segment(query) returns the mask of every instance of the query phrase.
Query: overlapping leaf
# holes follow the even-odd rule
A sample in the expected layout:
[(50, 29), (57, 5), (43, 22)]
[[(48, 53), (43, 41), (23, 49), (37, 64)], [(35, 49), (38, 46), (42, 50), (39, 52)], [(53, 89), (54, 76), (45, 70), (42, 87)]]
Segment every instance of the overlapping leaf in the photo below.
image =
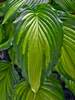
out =
[(50, 80), (52, 79), (45, 81), (41, 87), (40, 85), (40, 88), (37, 93), (34, 93), (29, 87), (27, 82), (25, 81), (24, 81), (17, 85), (15, 94), (14, 99), (15, 100), (31, 100), (29, 99), (34, 100), (64, 100), (64, 97), (62, 89), (58, 81), (54, 79)]
[[(13, 24), (7, 23), (9, 24), (6, 24), (4, 28), (3, 26), (0, 28), (1, 32), (0, 30), (0, 35), (2, 35), (0, 38), (2, 39), (0, 45), (0, 51), (5, 50), (11, 47), (12, 46), (12, 42), (14, 39), (14, 29)], [(5, 28), (6, 28), (6, 29), (5, 30)]]
[(69, 88), (71, 90), (74, 95), (75, 95), (75, 81), (70, 80), (66, 80), (65, 82), (68, 89)]
[(75, 29), (75, 22), (74, 24), (75, 20), (75, 15), (68, 13), (70, 12), (65, 12), (61, 10), (57, 10), (58, 17), (62, 20), (64, 26), (65, 26)]
[(58, 67), (60, 71), (63, 75), (69, 79), (75, 80), (75, 30), (72, 29), (68, 27), (64, 26), (64, 40), (61, 54), (61, 62), (60, 60), (61, 64), (61, 66), (59, 63), (59, 67)]
[[(34, 6), (29, 6), (30, 2), (33, 2), (29, 0), (28, 6), (27, 4), (25, 7), (25, 10), (24, 7), (20, 10), (23, 10), (19, 15), (20, 20), (18, 20), (18, 25), (16, 26), (19, 26), (19, 30), (16, 35), (16, 45), (14, 40), (14, 46), (16, 50), (16, 52), (21, 51), (18, 54), (24, 55), (22, 57), (24, 56), (23, 61), (26, 63), (27, 63), (27, 70), (29, 82), (33, 91), (36, 92), (37, 92), (40, 86), (41, 81), (40, 83), (43, 68), (47, 69), (50, 63), (50, 68), (54, 66), (57, 62), (60, 55), (60, 51), (62, 43), (63, 37), (62, 26), (55, 12), (52, 7), (46, 4), (42, 4)], [(18, 10), (19, 10), (20, 7), (24, 6), (28, 1), (24, 0), (16, 0), (14, 1), (12, 0), (10, 3), (8, 11), (6, 15), (3, 23), (5, 23), (8, 19), (9, 18)], [(37, 1), (35, 0), (33, 4), (37, 4), (39, 3), (42, 1)], [(25, 69), (26, 69), (26, 64), (24, 65)], [(21, 56), (19, 55), (20, 57), (18, 58), (21, 58)], [(39, 2), (38, 3), (34, 3), (37, 2)], [(17, 18), (15, 21), (16, 22)]]
[(21, 82), (18, 84), (17, 85), (15, 89), (14, 95), (14, 99), (12, 100), (26, 100), (26, 97), (28, 92), (30, 88), (28, 82), (24, 81), (22, 82)]
[[(59, 84), (56, 80), (52, 81), (54, 80), (48, 80), (44, 82), (43, 85), (42, 85), (37, 93), (38, 94), (35, 94), (30, 90), (28, 93), (26, 100), (30, 100), (31, 97), (31, 100), (64, 100), (64, 97), (63, 92), (60, 85)], [(53, 83), (54, 81), (55, 83), (56, 84)]]
[(11, 99), (12, 100), (12, 96), (13, 86), (13, 81), (12, 72), (11, 68), (12, 70), (11, 65), (9, 62), (0, 61), (0, 99), (3, 100), (10, 100)]
[(55, 0), (56, 3), (62, 7), (62, 9), (66, 11), (66, 10), (69, 11), (74, 12), (75, 10), (75, 0)]
[(42, 73), (43, 68), (47, 68), (45, 69), (47, 70), (49, 63), (51, 67), (52, 66), (53, 66), (57, 63), (60, 53), (60, 51), (62, 43), (63, 37), (62, 26), (57, 17), (55, 12), (54, 11), (51, 6), (45, 4), (43, 5), (39, 5), (36, 7), (30, 9), (32, 10), (28, 9), (27, 10), (28, 12), (24, 14), (21, 18), (23, 19), (23, 23), (18, 27), (20, 28), (19, 31), (16, 36), (16, 45), (18, 45), (20, 50), (20, 54), (25, 55), (24, 62), (26, 61), (28, 67), (27, 67), (29, 82), (31, 85), (31, 87), (34, 92), (38, 91), (38, 90), (40, 86), (41, 75)]
[(20, 10), (18, 9), (24, 6), (26, 7), (27, 6), (33, 6), (37, 4), (44, 3), (48, 3), (48, 0), (10, 0), (12, 1), (8, 0), (7, 4), (6, 5), (7, 9), (8, 7), (7, 12), (7, 14), (6, 12), (5, 18), (3, 22), (4, 23), (18, 10)]

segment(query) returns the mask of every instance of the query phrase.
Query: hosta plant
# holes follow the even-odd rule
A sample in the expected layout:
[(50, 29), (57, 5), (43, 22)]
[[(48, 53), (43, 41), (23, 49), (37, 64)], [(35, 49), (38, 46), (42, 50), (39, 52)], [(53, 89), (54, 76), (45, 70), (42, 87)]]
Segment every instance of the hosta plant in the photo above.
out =
[[(7, 50), (9, 57), (8, 61), (0, 60), (0, 96), (1, 100), (65, 100), (64, 93), (61, 85), (59, 80), (53, 75), (53, 71), (57, 71), (65, 82), (66, 86), (75, 94), (75, 84), (74, 86), (75, 80), (75, 29), (75, 25), (74, 20), (75, 22), (74, 9), (74, 4), (75, 2), (72, 0), (54, 0), (56, 1), (50, 0), (5, 0), (7, 1), (2, 4), (1, 5), (0, 12), (2, 17), (4, 17), (1, 22), (0, 25), (0, 51), (2, 51)], [(21, 73), (20, 75), (18, 71), (20, 69), (21, 69)], [(22, 75), (20, 79), (18, 78)]]

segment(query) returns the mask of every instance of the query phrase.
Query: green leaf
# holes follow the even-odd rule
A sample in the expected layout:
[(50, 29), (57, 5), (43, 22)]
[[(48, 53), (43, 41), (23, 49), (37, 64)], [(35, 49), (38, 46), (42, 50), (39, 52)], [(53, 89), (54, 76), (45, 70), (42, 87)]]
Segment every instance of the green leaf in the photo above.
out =
[(75, 11), (75, 6), (74, 8), (75, 4), (75, 1), (73, 0), (55, 0), (56, 3), (61, 6), (63, 10), (73, 12)]
[(30, 87), (29, 86), (28, 82), (27, 81), (23, 81), (19, 83), (18, 83), (15, 88), (14, 95), (14, 100), (26, 100), (26, 97)]
[(32, 90), (30, 90), (27, 95), (26, 100), (31, 100), (29, 99), (34, 100), (35, 100), (35, 95)]
[[(45, 70), (47, 70), (49, 65), (50, 64), (51, 64), (50, 68), (54, 66), (57, 62), (60, 54), (60, 51), (62, 43), (63, 35), (62, 26), (57, 17), (55, 12), (54, 11), (51, 6), (45, 4), (43, 5), (41, 4), (36, 7), (30, 9), (27, 9), (28, 12), (26, 13), (22, 19), (24, 19), (24, 21), (19, 30), (18, 36), (17, 34), (16, 37), (16, 46), (17, 44), (20, 50), (20, 53), (23, 55), (25, 55), (24, 62), (26, 62), (27, 63), (27, 67), (28, 75), (29, 82), (33, 91), (36, 92), (37, 92), (40, 86), (40, 82), (43, 68), (45, 68)], [(27, 58), (27, 62), (26, 61)], [(26, 65), (25, 66), (26, 68)]]
[(4, 28), (3, 25), (1, 31), (3, 32), (1, 33), (0, 34), (2, 34), (2, 37), (1, 36), (2, 40), (0, 44), (0, 51), (8, 49), (12, 46), (14, 38), (14, 33), (15, 35), (14, 31), (14, 27), (12, 23), (8, 23), (4, 25), (6, 26)]
[(2, 32), (2, 28), (0, 24), (0, 44), (2, 41), (3, 35)]
[[(56, 15), (55, 11), (54, 10), (50, 5), (46, 4), (38, 4), (40, 5), (26, 7), (25, 5), (25, 9), (23, 8), (26, 11), (24, 13), (20, 11), (19, 15), (21, 23), (20, 25), (20, 23), (16, 26), (19, 26), (19, 29), (16, 35), (16, 37), (14, 41), (14, 49), (15, 49), (17, 54), (19, 54), (19, 58), (22, 58), (25, 65), (21, 65), (24, 64), (21, 62), (20, 66), (24, 66), (26, 68), (24, 68), (27, 72), (29, 82), (31, 86), (31, 89), (35, 92), (37, 92), (40, 86), (42, 73), (42, 71), (45, 67), (45, 70), (49, 70), (58, 62), (58, 59), (60, 55), (60, 51), (62, 44), (63, 37), (62, 24), (61, 24), (59, 19)], [(23, 7), (20, 5), (24, 4), (24, 1), (21, 2), (21, 0), (17, 1), (11, 1), (13, 2), (12, 6), (11, 3), (8, 11), (4, 20), (5, 20), (4, 22), (11, 16), (15, 13), (16, 10), (19, 10), (19, 7)], [(49, 64), (50, 65), (49, 69), (48, 68)]]
[(0, 51), (5, 50), (12, 46), (12, 43), (13, 39), (9, 39), (9, 40), (2, 44), (0, 44)]
[[(40, 4), (33, 8), (33, 7), (25, 9), (25, 12), (27, 9), (27, 13), (23, 14), (23, 16), (20, 15), (23, 21), (21, 25), (20, 27), (19, 25), (19, 30), (16, 35), (15, 42), (14, 40), (15, 46), (16, 53), (17, 51), (20, 57), (22, 57), (23, 61), (24, 61), (25, 65), (22, 65), (22, 61), (20, 66), (24, 66), (24, 68), (27, 72), (29, 82), (31, 86), (31, 89), (35, 92), (37, 92), (40, 86), (42, 74), (42, 71), (45, 67), (45, 71), (48, 70), (49, 63), (50, 65), (49, 71), (57, 62), (60, 54), (60, 51), (62, 44), (63, 37), (62, 24), (61, 24), (52, 7), (46, 4)], [(20, 55), (21, 53), (21, 56)]]
[[(60, 67), (57, 68), (62, 72), (62, 74), (64, 74), (66, 78), (66, 76), (68, 76), (68, 79), (72, 79), (72, 80), (75, 80), (75, 30), (72, 29), (68, 27), (64, 26), (64, 42), (63, 42), (63, 47), (62, 46), (61, 59), (60, 59), (61, 65), (59, 65)], [(61, 67), (61, 69), (60, 68)], [(61, 65), (62, 65), (62, 66)], [(63, 71), (62, 71), (63, 70)]]
[(48, 0), (40, 1), (42, 0), (14, 0), (10, 1), (8, 0), (6, 7), (7, 9), (8, 7), (8, 9), (5, 16), (3, 23), (4, 24), (13, 14), (14, 16), (14, 13), (18, 10), (19, 10), (20, 7), (24, 6), (28, 6), (32, 5), (32, 6), (39, 3), (48, 3)]
[[(31, 97), (31, 100), (64, 100), (64, 97), (62, 89), (59, 83), (59, 81), (58, 83), (55, 79), (51, 80), (52, 79), (45, 81), (41, 86), (37, 93), (34, 93), (30, 90), (28, 93), (26, 100), (29, 100)], [(55, 82), (55, 83), (54, 84), (54, 82)]]
[(12, 68), (11, 64), (8, 62), (0, 61), (0, 96), (1, 100), (11, 100), (9, 99), (13, 100), (12, 97), (13, 87), (13, 83), (12, 70), (11, 70)]
[(25, 0), (20, 0), (18, 1), (11, 6), (7, 12), (4, 19), (3, 24), (7, 21), (9, 17), (11, 17), (18, 8), (22, 5), (23, 5), (24, 1)]
[(21, 82), (17, 85), (15, 89), (16, 91), (14, 100), (31, 100), (29, 99), (34, 100), (64, 100), (64, 97), (62, 89), (59, 83), (56, 79), (50, 79), (52, 78), (48, 79), (45, 81), (43, 83), (40, 87), (38, 91), (36, 92), (38, 93), (34, 93), (30, 88), (30, 87), (26, 81)]
[(70, 80), (66, 80), (65, 83), (66, 83), (66, 87), (70, 89), (75, 96), (75, 81)]
[(57, 80), (52, 77), (53, 78), (47, 79), (44, 83), (43, 81), (43, 86), (41, 86), (41, 88), (50, 92), (50, 98), (52, 98), (52, 100), (59, 100), (57, 99), (61, 100), (64, 100), (64, 96), (62, 88), (58, 80)]

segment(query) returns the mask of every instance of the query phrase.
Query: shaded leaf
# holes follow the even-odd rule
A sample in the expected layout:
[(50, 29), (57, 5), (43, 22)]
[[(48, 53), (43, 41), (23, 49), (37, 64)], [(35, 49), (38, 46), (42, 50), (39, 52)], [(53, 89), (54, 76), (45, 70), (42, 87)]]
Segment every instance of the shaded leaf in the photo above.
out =
[(60, 63), (58, 67), (59, 72), (61, 72), (64, 76), (68, 78), (68, 79), (75, 80), (75, 30), (72, 29), (68, 27), (64, 26), (64, 38), (62, 50), (61, 55)]
[(23, 81), (19, 83), (18, 83), (15, 88), (14, 96), (14, 100), (26, 100), (26, 97), (30, 87), (29, 86), (28, 82), (27, 81)]
[[(14, 31), (14, 27), (12, 23), (7, 23), (4, 28), (3, 25), (1, 31), (3, 32), (1, 33), (0, 34), (2, 34), (2, 38), (1, 36), (2, 40), (0, 44), (0, 51), (8, 49), (11, 47), (14, 39), (14, 33), (15, 35)], [(6, 28), (6, 29), (5, 30), (5, 28)]]
[(17, 85), (16, 89), (16, 93), (15, 97), (17, 97), (13, 100), (25, 100), (23, 99), (27, 100), (31, 100), (29, 99), (34, 100), (64, 100), (64, 97), (62, 89), (58, 81), (54, 79), (49, 79), (45, 81), (44, 82), (40, 87), (40, 89), (36, 92), (38, 93), (34, 93), (27, 84), (29, 84), (25, 81), (24, 81)]
[(65, 80), (66, 86), (71, 90), (74, 95), (75, 95), (75, 82), (71, 80)]
[(8, 9), (5, 16), (3, 23), (3, 24), (16, 12), (20, 7), (25, 6), (30, 6), (30, 5), (34, 6), (35, 4), (42, 3), (48, 3), (48, 0), (10, 0), (12, 1), (8, 0), (6, 7), (8, 7)]
[(72, 12), (74, 12), (75, 10), (75, 6), (74, 8), (75, 4), (75, 0), (55, 0), (56, 3), (62, 7), (62, 9), (66, 11), (66, 10)]
[(8, 62), (0, 61), (0, 96), (1, 100), (11, 100), (9, 99), (14, 100), (12, 99), (13, 87), (13, 82), (12, 71), (12, 67), (10, 63)]
[(0, 24), (0, 44), (2, 41), (3, 36), (2, 33), (2, 28)]

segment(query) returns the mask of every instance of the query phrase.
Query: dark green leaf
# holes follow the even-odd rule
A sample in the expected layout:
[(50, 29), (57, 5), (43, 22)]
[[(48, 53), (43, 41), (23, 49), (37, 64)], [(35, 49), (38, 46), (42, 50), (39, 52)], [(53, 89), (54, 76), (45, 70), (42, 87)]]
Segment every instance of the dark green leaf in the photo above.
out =
[(11, 100), (9, 99), (13, 100), (12, 97), (13, 87), (13, 83), (12, 70), (12, 65), (8, 62), (0, 61), (0, 99), (3, 100)]

